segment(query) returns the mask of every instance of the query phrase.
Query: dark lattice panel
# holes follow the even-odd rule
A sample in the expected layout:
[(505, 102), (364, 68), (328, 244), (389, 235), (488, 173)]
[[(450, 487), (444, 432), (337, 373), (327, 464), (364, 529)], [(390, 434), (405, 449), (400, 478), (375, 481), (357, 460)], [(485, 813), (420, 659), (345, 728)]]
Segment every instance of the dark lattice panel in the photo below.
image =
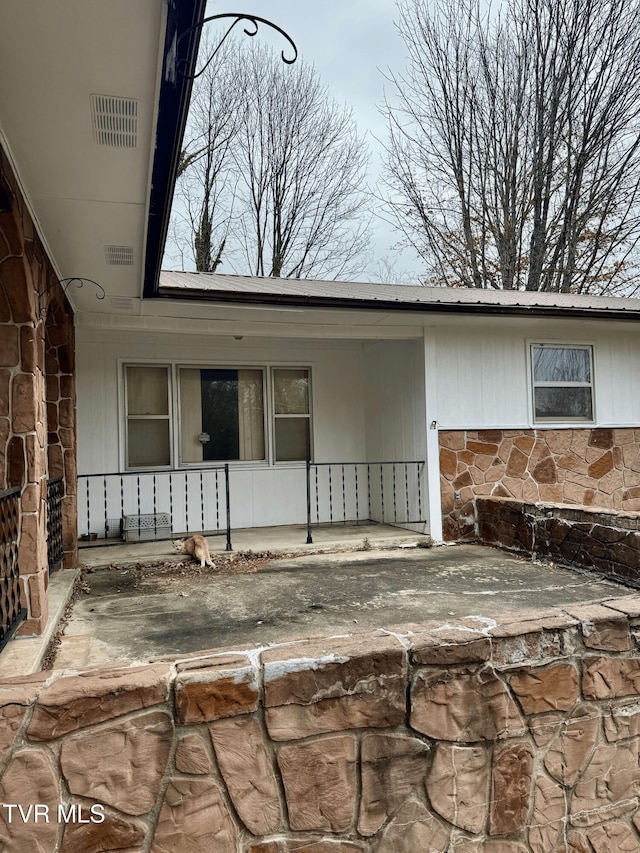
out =
[(47, 548), (49, 573), (60, 567), (64, 558), (62, 531), (62, 488), (63, 482), (61, 478), (47, 481)]
[(19, 502), (20, 488), (0, 493), (0, 649), (4, 645), (13, 631), (26, 615), (26, 611), (21, 609), (20, 598), (18, 555), (19, 523)]

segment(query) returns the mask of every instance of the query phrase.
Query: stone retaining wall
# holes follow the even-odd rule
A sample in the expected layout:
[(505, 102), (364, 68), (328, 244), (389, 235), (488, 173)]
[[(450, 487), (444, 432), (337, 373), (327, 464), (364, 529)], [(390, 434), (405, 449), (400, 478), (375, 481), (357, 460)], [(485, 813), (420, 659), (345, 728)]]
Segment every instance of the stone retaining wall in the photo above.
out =
[(477, 498), (475, 504), (477, 538), (483, 543), (534, 556), (597, 571), (607, 576), (633, 586), (640, 586), (640, 513), (605, 512), (592, 508), (540, 503), (534, 504), (495, 498)]
[(474, 497), (492, 496), (528, 502), (548, 502), (591, 506), (609, 510), (640, 511), (640, 429), (627, 428), (613, 429), (569, 428), (565, 429), (493, 430), (444, 430), (439, 433), (442, 507), (444, 539), (457, 540), (475, 537)]
[[(640, 596), (631, 595), (597, 604), (515, 614), (501, 624), (477, 617), (444, 626), (415, 626), (238, 651), (222, 651), (135, 667), (94, 669), (78, 674), (46, 673), (0, 686), (0, 831), (5, 851), (167, 853), (211, 850), (217, 853), (504, 853), (603, 853), (640, 851), (640, 655), (638, 651)], [(16, 807), (39, 804), (40, 821), (23, 821)]]

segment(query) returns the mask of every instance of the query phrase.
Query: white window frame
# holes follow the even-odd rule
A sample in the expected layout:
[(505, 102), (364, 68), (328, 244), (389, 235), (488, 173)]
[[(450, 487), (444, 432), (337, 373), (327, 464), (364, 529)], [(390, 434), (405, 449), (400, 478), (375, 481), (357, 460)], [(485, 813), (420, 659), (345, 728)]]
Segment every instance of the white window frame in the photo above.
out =
[[(595, 392), (596, 380), (595, 347), (592, 342), (583, 342), (560, 340), (537, 340), (527, 341), (527, 351), (528, 357), (529, 401), (531, 414), (530, 419), (533, 426), (540, 427), (551, 427), (577, 425), (593, 426), (596, 422), (596, 403)], [(534, 374), (534, 352), (535, 348), (550, 348), (584, 350), (589, 353), (590, 367), (590, 382), (550, 381), (536, 381)], [(566, 416), (559, 418), (536, 417), (535, 392), (538, 387), (557, 387), (561, 388), (580, 387), (588, 387), (591, 392), (591, 418), (586, 418)]]
[[(314, 458), (313, 404), (312, 369), (310, 365), (298, 364), (272, 364), (269, 371), (270, 383), (269, 411), (271, 424), (270, 437), (270, 465), (280, 467), (286, 467), (306, 465), (306, 460), (276, 460), (276, 435), (275, 424), (277, 419), (296, 418), (307, 417), (309, 422), (309, 457), (312, 462)], [(308, 410), (307, 414), (276, 415), (275, 408), (275, 388), (274, 373), (278, 370), (306, 370), (308, 378)]]
[[(270, 437), (268, 429), (269, 391), (267, 381), (268, 367), (264, 365), (215, 362), (217, 363), (187, 363), (181, 362), (175, 364), (176, 382), (176, 420), (177, 424), (176, 435), (177, 440), (176, 451), (179, 469), (218, 467), (225, 464), (241, 467), (266, 467), (269, 463), (269, 455)], [(200, 370), (259, 370), (262, 375), (263, 407), (263, 429), (265, 452), (265, 458), (253, 460), (203, 460), (199, 462), (186, 462), (182, 460), (182, 411), (180, 371), (189, 369)]]
[[(169, 470), (173, 469), (174, 452), (173, 375), (173, 365), (165, 361), (159, 362), (137, 361), (121, 361), (122, 392), (123, 430), (122, 442), (123, 454), (123, 461), (122, 470), (127, 471), (141, 472), (157, 470)], [(129, 465), (129, 450), (128, 443), (130, 417), (134, 420), (168, 420), (169, 430), (169, 461), (168, 465), (146, 466)], [(128, 370), (130, 368), (165, 368), (167, 373), (167, 407), (168, 411), (166, 415), (129, 415), (128, 406)]]
[[(237, 468), (300, 467), (306, 464), (304, 460), (275, 461), (275, 416), (273, 371), (278, 369), (307, 370), (309, 384), (309, 413), (294, 417), (308, 417), (310, 434), (310, 455), (313, 462), (314, 454), (313, 380), (313, 364), (308, 363), (276, 362), (248, 363), (219, 361), (204, 363), (200, 360), (163, 360), (118, 358), (118, 404), (120, 413), (118, 420), (120, 470), (124, 472), (144, 472), (156, 470), (185, 470), (219, 466), (223, 462), (210, 460), (199, 462), (183, 462), (181, 458), (181, 427), (182, 429), (179, 369), (248, 369), (261, 370), (263, 377), (265, 460), (229, 460), (230, 465)], [(162, 466), (132, 466), (128, 464), (128, 420), (127, 367), (166, 368), (168, 378), (168, 414), (150, 417), (169, 420), (170, 464)]]

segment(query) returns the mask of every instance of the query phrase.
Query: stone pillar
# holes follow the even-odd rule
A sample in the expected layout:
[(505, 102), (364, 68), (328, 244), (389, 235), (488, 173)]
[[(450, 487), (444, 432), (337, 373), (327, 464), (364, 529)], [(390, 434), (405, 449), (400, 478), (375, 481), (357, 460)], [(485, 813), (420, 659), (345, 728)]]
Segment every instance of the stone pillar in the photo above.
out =
[(21, 487), (19, 564), (23, 601), (28, 616), (17, 632), (25, 635), (42, 633), (47, 620), (48, 561), (47, 556), (47, 447), (48, 443), (45, 377), (45, 317), (48, 311), (57, 318), (56, 323), (63, 330), (61, 343), (55, 348), (58, 355), (58, 375), (66, 375), (66, 418), (71, 435), (65, 435), (68, 455), (63, 473), (74, 484), (68, 489), (67, 531), (74, 529), (73, 542), (67, 537), (70, 562), (75, 556), (75, 502), (75, 406), (73, 376), (73, 319), (66, 298), (55, 281), (56, 276), (36, 233), (30, 216), (4, 153), (0, 150), (0, 171), (13, 193), (13, 210), (0, 214), (0, 489)]
[(76, 407), (74, 329), (72, 318), (65, 310), (62, 303), (57, 300), (50, 305), (45, 326), (45, 352), (48, 474), (49, 478), (63, 477), (62, 499), (63, 543), (65, 555), (64, 567), (74, 567), (77, 561), (77, 482), (76, 459)]

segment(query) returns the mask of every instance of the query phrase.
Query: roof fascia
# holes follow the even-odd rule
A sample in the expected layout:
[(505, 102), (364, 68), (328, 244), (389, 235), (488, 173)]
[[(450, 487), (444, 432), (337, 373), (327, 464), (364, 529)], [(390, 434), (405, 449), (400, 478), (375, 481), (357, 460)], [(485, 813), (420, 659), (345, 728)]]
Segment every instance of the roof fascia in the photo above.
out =
[(239, 305), (256, 305), (328, 309), (371, 310), (385, 312), (408, 312), (471, 315), (501, 315), (512, 316), (618, 320), (637, 323), (640, 319), (640, 311), (554, 306), (525, 306), (473, 303), (425, 303), (354, 299), (344, 297), (284, 295), (280, 294), (255, 294), (247, 292), (215, 291), (187, 288), (163, 287), (156, 292), (156, 297), (184, 301), (194, 301), (216, 303), (233, 303)]
[[(187, 77), (194, 73), (201, 33), (201, 29), (196, 26), (205, 16), (207, 0), (169, 0), (156, 133), (156, 143), (152, 174), (145, 257), (143, 297), (147, 298), (157, 296), (161, 263), (172, 204), (179, 158), (187, 120), (193, 81)], [(186, 70), (186, 76), (181, 75), (176, 70), (179, 65)], [(179, 36), (194, 26), (194, 28), (178, 42)]]

